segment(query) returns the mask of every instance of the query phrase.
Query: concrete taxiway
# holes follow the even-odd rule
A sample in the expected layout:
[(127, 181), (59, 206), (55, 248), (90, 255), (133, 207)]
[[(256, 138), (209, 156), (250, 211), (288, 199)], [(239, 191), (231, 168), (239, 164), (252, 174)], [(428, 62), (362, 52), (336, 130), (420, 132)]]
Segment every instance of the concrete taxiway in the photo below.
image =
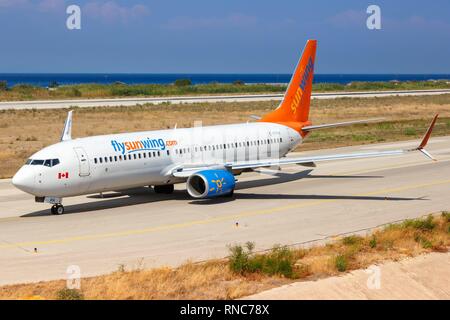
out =
[[(55, 109), (75, 107), (102, 107), (107, 106), (111, 107), (126, 106), (131, 106), (147, 104), (156, 104), (169, 103), (173, 104), (194, 103), (232, 102), (269, 101), (281, 101), (285, 94), (251, 94), (249, 95), (215, 95), (163, 97), (131, 98), (90, 99), (51, 100), (23, 101), (12, 101), (0, 102), (0, 110), (19, 109)], [(352, 92), (338, 92), (316, 93), (312, 93), (312, 99), (331, 99), (351, 97), (352, 98), (362, 98), (394, 96), (417, 96), (446, 94), (450, 93), (450, 89), (436, 89), (432, 90), (411, 90)]]
[[(276, 244), (295, 244), (322, 239), (343, 233), (356, 231), (399, 220), (450, 209), (450, 136), (432, 138), (427, 149), (439, 160), (434, 163), (418, 152), (396, 157), (337, 161), (319, 164), (316, 169), (290, 165), (277, 174), (266, 169), (261, 173), (250, 173), (240, 176), (235, 197), (201, 201), (190, 199), (184, 189), (185, 185), (177, 185), (174, 195), (157, 195), (147, 188), (108, 193), (64, 199), (67, 214), (60, 216), (51, 216), (48, 205), (35, 203), (33, 197), (16, 190), (8, 180), (0, 180), (0, 284), (6, 284), (65, 278), (68, 266), (75, 265), (80, 267), (82, 277), (114, 271), (122, 264), (129, 268), (180, 264), (191, 258), (195, 261), (226, 256), (228, 252), (227, 245), (255, 241), (257, 249), (267, 249)], [(306, 152), (302, 154), (316, 154), (414, 147), (419, 141), (404, 142)]]

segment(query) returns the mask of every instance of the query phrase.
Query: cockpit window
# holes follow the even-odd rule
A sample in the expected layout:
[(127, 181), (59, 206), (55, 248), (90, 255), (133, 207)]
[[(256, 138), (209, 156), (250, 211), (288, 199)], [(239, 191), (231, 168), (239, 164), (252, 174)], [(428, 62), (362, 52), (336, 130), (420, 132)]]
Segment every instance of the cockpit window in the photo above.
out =
[(45, 161), (43, 160), (38, 160), (34, 159), (33, 161), (32, 159), (31, 165), (43, 165)]
[(28, 165), (43, 165), (48, 167), (52, 167), (57, 165), (60, 163), (59, 159), (50, 159), (42, 160), (32, 159), (28, 159), (25, 164)]

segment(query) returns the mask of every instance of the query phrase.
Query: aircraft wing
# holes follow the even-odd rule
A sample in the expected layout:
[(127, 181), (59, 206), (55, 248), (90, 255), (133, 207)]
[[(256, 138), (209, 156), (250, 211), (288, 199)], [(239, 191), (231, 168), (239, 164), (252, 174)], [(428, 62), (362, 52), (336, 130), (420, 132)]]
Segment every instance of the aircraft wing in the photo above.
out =
[(418, 147), (410, 149), (404, 149), (368, 152), (326, 155), (301, 157), (290, 157), (278, 159), (267, 159), (251, 161), (245, 161), (220, 164), (203, 165), (197, 166), (196, 165), (186, 166), (181, 165), (173, 170), (172, 175), (176, 177), (188, 177), (192, 174), (201, 170), (216, 169), (236, 170), (253, 169), (263, 167), (279, 166), (293, 164), (305, 164), (310, 165), (313, 163), (324, 161), (351, 159), (372, 158), (379, 157), (401, 155), (410, 152), (419, 151), (432, 160), (436, 160), (424, 149), (428, 141), (438, 116), (437, 114), (432, 121), (426, 133)]

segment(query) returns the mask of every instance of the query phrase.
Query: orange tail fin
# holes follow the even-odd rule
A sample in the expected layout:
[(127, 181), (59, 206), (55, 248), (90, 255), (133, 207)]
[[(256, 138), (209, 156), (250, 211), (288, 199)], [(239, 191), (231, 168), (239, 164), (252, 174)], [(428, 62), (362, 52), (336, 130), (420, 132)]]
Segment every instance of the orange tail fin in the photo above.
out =
[(278, 108), (264, 116), (260, 121), (265, 122), (273, 122), (285, 124), (297, 130), (300, 130), (302, 126), (311, 124), (308, 120), (312, 87), (317, 40), (308, 40), (305, 47), (302, 55), (298, 63), (285, 94), (284, 98)]

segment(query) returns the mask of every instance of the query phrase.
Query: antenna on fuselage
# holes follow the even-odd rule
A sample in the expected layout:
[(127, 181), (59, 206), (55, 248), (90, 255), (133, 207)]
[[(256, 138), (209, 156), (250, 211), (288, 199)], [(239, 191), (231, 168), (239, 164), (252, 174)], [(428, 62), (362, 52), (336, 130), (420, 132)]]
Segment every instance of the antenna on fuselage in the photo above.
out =
[(73, 110), (72, 110), (68, 112), (67, 118), (65, 122), (64, 129), (63, 129), (60, 141), (64, 141), (71, 140), (72, 119), (72, 116)]

